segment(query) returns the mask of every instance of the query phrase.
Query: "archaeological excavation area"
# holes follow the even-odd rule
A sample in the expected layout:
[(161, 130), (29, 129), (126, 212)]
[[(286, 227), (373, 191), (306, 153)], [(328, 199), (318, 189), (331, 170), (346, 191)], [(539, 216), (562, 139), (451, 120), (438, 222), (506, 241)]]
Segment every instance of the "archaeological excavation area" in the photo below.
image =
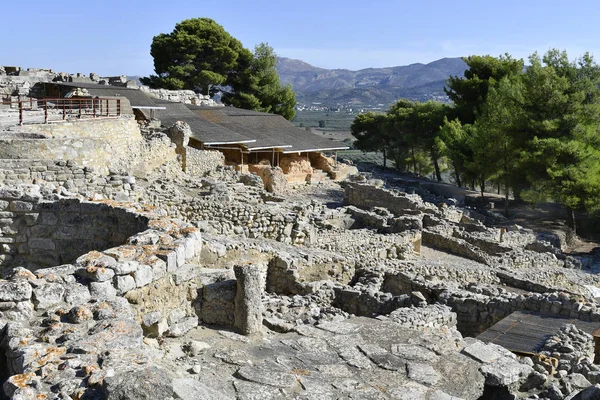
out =
[[(384, 399), (600, 399), (600, 308), (597, 302), (600, 279), (594, 254), (573, 254), (566, 251), (576, 239), (566, 230), (524, 228), (494, 211), (467, 207), (459, 196), (438, 195), (435, 185), (401, 177), (388, 180), (341, 165), (330, 152), (307, 155), (310, 168), (291, 175), (275, 162), (247, 165), (250, 160), (277, 156), (277, 146), (262, 154), (241, 143), (232, 150), (194, 144), (194, 128), (166, 112), (171, 108), (189, 116), (178, 106), (160, 106), (161, 102), (190, 95), (173, 91), (154, 102), (161, 122), (125, 105), (118, 115), (94, 115), (66, 120), (1, 125), (0, 143), (0, 399)], [(244, 116), (204, 111), (204, 103), (195, 115), (220, 115), (220, 124), (240, 125)], [(320, 161), (345, 174), (325, 179), (316, 167)]]

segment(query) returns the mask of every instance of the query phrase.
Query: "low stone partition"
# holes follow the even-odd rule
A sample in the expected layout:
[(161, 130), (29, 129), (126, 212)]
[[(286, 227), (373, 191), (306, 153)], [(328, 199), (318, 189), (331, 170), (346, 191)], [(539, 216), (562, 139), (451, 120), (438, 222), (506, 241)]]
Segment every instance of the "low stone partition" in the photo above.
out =
[(456, 313), (452, 312), (451, 308), (447, 306), (438, 304), (434, 304), (421, 307), (402, 307), (390, 313), (388, 317), (393, 321), (403, 327), (416, 330), (427, 329), (439, 329), (443, 327), (455, 327), (457, 323), (457, 318)]
[(60, 186), (72, 193), (78, 193), (87, 197), (95, 197), (113, 199), (120, 201), (139, 200), (142, 196), (141, 188), (138, 187), (136, 178), (120, 170), (110, 170), (108, 174), (102, 174), (92, 167), (83, 167), (70, 160), (41, 160), (37, 159), (15, 160), (0, 159), (0, 183), (9, 186), (16, 186), (34, 184), (40, 186), (40, 191), (46, 195), (57, 190)]
[(422, 241), (423, 245), (428, 246), (435, 249), (440, 250), (488, 265), (491, 261), (491, 257), (477, 247), (462, 239), (452, 237), (426, 229), (422, 233)]
[(222, 152), (213, 150), (201, 150), (191, 147), (185, 147), (186, 155), (186, 171), (189, 175), (196, 176), (204, 176), (207, 172), (215, 170), (219, 166), (225, 165), (225, 159)]
[(268, 264), (266, 279), (266, 289), (268, 292), (285, 295), (308, 294), (310, 291), (305, 284), (306, 283), (329, 279), (343, 284), (347, 284), (353, 279), (355, 271), (354, 264), (342, 257), (338, 257), (328, 260), (325, 259), (309, 261), (299, 257), (294, 257), (289, 254), (275, 254)]
[(420, 195), (402, 193), (397, 191), (379, 188), (370, 184), (349, 183), (345, 185), (344, 204), (356, 206), (365, 209), (370, 209), (374, 207), (380, 207), (385, 208), (397, 216), (405, 215), (407, 210), (417, 210), (426, 213), (438, 214), (442, 212), (435, 205), (423, 201)]
[(16, 189), (0, 189), (0, 245), (0, 264), (5, 270), (9, 267), (21, 266), (31, 270), (56, 265), (74, 262), (77, 257), (92, 250), (103, 250), (122, 243), (130, 236), (147, 228), (148, 219), (141, 215), (129, 212), (125, 209), (112, 207), (109, 203), (95, 202), (82, 202), (77, 199), (63, 199), (56, 201), (43, 201), (41, 195)]
[(314, 229), (303, 216), (274, 208), (240, 202), (230, 202), (225, 204), (220, 200), (209, 198), (205, 199), (196, 199), (191, 202), (187, 202), (179, 208), (181, 216), (190, 221), (202, 221), (203, 228), (218, 234), (240, 236), (250, 238), (262, 238), (278, 240), (285, 243), (304, 244), (314, 242), (315, 238)]

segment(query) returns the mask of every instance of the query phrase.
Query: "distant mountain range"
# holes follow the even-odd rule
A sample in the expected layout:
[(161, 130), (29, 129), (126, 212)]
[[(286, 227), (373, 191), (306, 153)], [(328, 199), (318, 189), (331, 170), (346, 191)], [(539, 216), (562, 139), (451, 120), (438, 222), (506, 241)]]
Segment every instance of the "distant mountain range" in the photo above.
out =
[(445, 58), (426, 64), (417, 63), (406, 66), (402, 66), (383, 68), (371, 68), (354, 71), (343, 69), (330, 69), (318, 68), (299, 60), (279, 57), (277, 61), (277, 67), (282, 83), (292, 85), (299, 103), (310, 104), (316, 102), (331, 106), (347, 104), (365, 105), (382, 104), (386, 106), (401, 98), (407, 98), (411, 100), (424, 101), (430, 100), (447, 101), (448, 99), (443, 90), (446, 81), (451, 75), (462, 76), (467, 67), (466, 63), (460, 58)]

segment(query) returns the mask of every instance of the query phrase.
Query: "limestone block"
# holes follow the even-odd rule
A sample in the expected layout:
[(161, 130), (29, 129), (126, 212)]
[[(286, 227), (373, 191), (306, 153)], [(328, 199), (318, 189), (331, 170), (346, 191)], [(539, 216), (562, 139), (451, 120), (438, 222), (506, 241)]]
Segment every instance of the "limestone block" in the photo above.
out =
[(91, 297), (97, 299), (103, 299), (115, 297), (117, 293), (116, 289), (113, 286), (111, 281), (106, 281), (102, 282), (92, 282), (89, 284)]
[(53, 240), (49, 239), (39, 238), (33, 238), (28, 241), (28, 245), (31, 250), (38, 250), (51, 251), (56, 250), (56, 246)]
[(194, 278), (197, 274), (200, 268), (198, 265), (192, 264), (185, 264), (173, 273), (173, 279), (176, 285), (180, 285), (182, 283), (190, 280)]
[(79, 283), (73, 283), (66, 285), (66, 290), (64, 298), (67, 303), (72, 304), (82, 304), (86, 303), (90, 300), (91, 296), (90, 292), (87, 286), (83, 285)]
[(30, 299), (32, 295), (32, 287), (27, 281), (23, 280), (13, 281), (15, 282), (7, 281), (0, 281), (0, 301), (5, 302), (14, 302), (25, 301)]
[(118, 276), (114, 277), (114, 285), (117, 291), (117, 295), (121, 295), (129, 291), (136, 288), (136, 284), (135, 280), (132, 276), (128, 275)]
[(177, 254), (175, 251), (167, 250), (161, 250), (156, 253), (156, 256), (162, 260), (166, 263), (167, 272), (172, 272), (176, 271), (178, 267), (177, 262)]
[(233, 400), (233, 398), (207, 386), (195, 379), (178, 379), (173, 379), (173, 389), (177, 398), (183, 400), (199, 400), (208, 399), (229, 400)]
[(117, 262), (115, 266), (113, 267), (116, 275), (128, 275), (136, 272), (141, 264), (139, 262), (133, 261), (120, 261), (122, 262)]
[(167, 321), (169, 325), (173, 325), (181, 320), (186, 317), (186, 313), (185, 310), (178, 308), (172, 310), (169, 314), (167, 318)]
[(155, 281), (161, 278), (166, 275), (166, 262), (156, 257), (151, 257), (150, 259), (146, 261), (147, 263), (152, 269), (153, 280)]
[(149, 265), (140, 264), (137, 270), (133, 274), (134, 280), (135, 278), (136, 287), (142, 287), (147, 285), (151, 283), (153, 279), (152, 271), (152, 267), (148, 266)]
[(65, 292), (65, 287), (59, 283), (55, 283), (47, 282), (33, 289), (33, 301), (35, 305), (37, 310), (43, 310), (60, 303), (63, 301), (63, 296)]
[(9, 206), (9, 210), (16, 212), (24, 212), (31, 211), (33, 208), (33, 204), (29, 202), (15, 200), (10, 202)]
[(242, 334), (252, 334), (260, 332), (262, 328), (262, 286), (263, 278), (260, 269), (252, 264), (246, 265), (238, 265), (234, 266), (234, 272), (236, 277), (237, 283), (235, 302), (235, 310), (234, 325)]
[(28, 213), (23, 215), (25, 222), (28, 226), (32, 226), (36, 224), (40, 214), (38, 213)]
[(172, 337), (180, 337), (184, 335), (189, 331), (194, 328), (198, 326), (198, 316), (192, 316), (184, 318), (175, 324), (170, 326), (168, 331), (166, 332), (167, 336)]

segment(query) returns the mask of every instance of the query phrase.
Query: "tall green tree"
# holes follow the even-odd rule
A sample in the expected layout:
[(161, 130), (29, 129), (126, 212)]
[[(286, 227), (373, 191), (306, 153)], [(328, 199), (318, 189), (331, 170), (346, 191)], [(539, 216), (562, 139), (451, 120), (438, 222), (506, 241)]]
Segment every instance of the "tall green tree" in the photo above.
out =
[(171, 33), (158, 35), (153, 38), (151, 49), (156, 75), (140, 79), (143, 83), (155, 88), (178, 89), (190, 89), (199, 93), (212, 94), (217, 91), (224, 92), (222, 99), (224, 103), (242, 108), (279, 114), (288, 119), (293, 119), (295, 115), (294, 107), (296, 103), (295, 95), (290, 85), (282, 86), (276, 68), (276, 55), (271, 47), (264, 43), (256, 46), (254, 53), (243, 47), (240, 41), (231, 36), (222, 26), (208, 18), (195, 18), (179, 22)]
[(468, 168), (473, 157), (470, 140), (470, 134), (468, 128), (471, 125), (463, 126), (458, 118), (451, 120), (445, 117), (438, 136), (435, 140), (440, 153), (449, 159), (454, 173), (457, 186), (461, 187), (463, 177), (471, 180), (472, 176)]
[(371, 112), (357, 115), (351, 125), (351, 134), (358, 139), (354, 142), (355, 147), (363, 151), (381, 151), (383, 155), (383, 167), (387, 168), (387, 159), (389, 155), (392, 143), (391, 127), (389, 118), (386, 114)]
[(571, 227), (576, 228), (574, 213), (576, 209), (586, 209), (592, 212), (600, 209), (599, 191), (600, 173), (598, 165), (600, 161), (600, 68), (588, 53), (576, 62), (570, 62), (565, 51), (550, 50), (541, 58), (537, 53), (530, 57), (530, 66), (524, 75), (525, 95), (525, 111), (527, 115), (527, 123), (524, 137), (523, 168), (530, 183), (535, 183), (544, 187), (549, 196), (567, 207), (569, 211), (568, 219)]
[(239, 107), (278, 114), (289, 120), (293, 119), (295, 115), (295, 106), (296, 102), (295, 95), (290, 85), (282, 86), (276, 67), (276, 55), (272, 47), (266, 43), (262, 43), (256, 46), (251, 60), (244, 60), (243, 67), (236, 73), (231, 75), (229, 80), (232, 90), (223, 96), (223, 102)]
[(415, 108), (416, 131), (422, 148), (428, 153), (432, 163), (437, 181), (442, 181), (439, 161), (442, 155), (441, 149), (437, 140), (439, 136), (441, 127), (450, 110), (449, 106), (440, 102), (430, 101), (423, 103), (416, 103)]
[(524, 90), (521, 78), (517, 75), (509, 75), (490, 86), (487, 98), (481, 108), (481, 114), (473, 126), (474, 130), (469, 140), (471, 149), (472, 159), (471, 171), (477, 171), (481, 194), (483, 199), (486, 182), (491, 179), (503, 182), (505, 187), (505, 214), (508, 214), (508, 195), (517, 171), (521, 157), (519, 144), (523, 131), (524, 118), (523, 101)]
[(455, 114), (463, 124), (472, 124), (476, 121), (477, 116), (481, 114), (481, 109), (487, 97), (489, 87), (504, 77), (510, 75), (517, 75), (522, 73), (524, 63), (522, 59), (517, 60), (506, 54), (499, 57), (473, 55), (468, 57), (463, 58), (469, 67), (465, 72), (463, 77), (451, 76), (447, 82), (447, 88), (444, 89), (449, 98), (453, 101), (455, 109)]
[(177, 24), (172, 32), (168, 34), (162, 33), (154, 37), (151, 46), (151, 54), (154, 60), (154, 68), (156, 75), (141, 79), (141, 82), (152, 87), (172, 89), (187, 89), (206, 94), (213, 86), (226, 84), (229, 76), (238, 69), (240, 57), (248, 59), (252, 58), (251, 52), (245, 49), (240, 41), (234, 38), (212, 19), (206, 18), (195, 18), (185, 20)]

